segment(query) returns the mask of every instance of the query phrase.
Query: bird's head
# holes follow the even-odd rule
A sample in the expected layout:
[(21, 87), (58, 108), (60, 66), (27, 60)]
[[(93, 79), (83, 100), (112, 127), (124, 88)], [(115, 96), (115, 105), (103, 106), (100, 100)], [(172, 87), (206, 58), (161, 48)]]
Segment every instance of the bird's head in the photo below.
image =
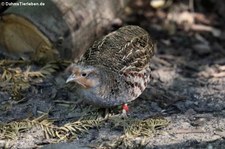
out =
[(73, 64), (72, 64), (65, 70), (71, 74), (68, 78), (67, 77), (66, 83), (73, 82), (75, 82), (81, 86), (81, 87), (86, 89), (93, 88), (99, 85), (100, 75), (99, 77), (99, 72), (98, 68), (92, 66), (88, 66)]

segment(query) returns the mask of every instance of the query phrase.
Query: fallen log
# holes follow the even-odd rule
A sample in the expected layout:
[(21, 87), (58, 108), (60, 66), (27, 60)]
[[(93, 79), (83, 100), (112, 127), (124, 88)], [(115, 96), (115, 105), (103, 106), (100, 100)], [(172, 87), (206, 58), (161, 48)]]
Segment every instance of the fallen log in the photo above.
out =
[(29, 1), (25, 0), (20, 0), (14, 3), (4, 3), (5, 6), (11, 6), (4, 13), (0, 14), (0, 50), (15, 57), (21, 57), (25, 59), (33, 59), (37, 61), (48, 61), (54, 59), (59, 56), (68, 59), (74, 59), (79, 58), (92, 43), (106, 31), (110, 28), (113, 21), (121, 12), (129, 0), (66, 0), (68, 1), (60, 0), (50, 0), (46, 1), (34, 0)]

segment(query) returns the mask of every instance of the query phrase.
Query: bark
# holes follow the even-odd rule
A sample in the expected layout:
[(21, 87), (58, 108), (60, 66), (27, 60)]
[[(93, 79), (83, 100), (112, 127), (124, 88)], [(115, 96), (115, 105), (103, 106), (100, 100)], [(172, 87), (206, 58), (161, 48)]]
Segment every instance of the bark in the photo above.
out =
[[(19, 55), (29, 53), (37, 53), (44, 50), (49, 49), (57, 49), (61, 57), (66, 58), (70, 58), (74, 59), (80, 57), (93, 42), (97, 38), (101, 36), (109, 27), (113, 21), (121, 12), (126, 5), (129, 0), (50, 0), (46, 1), (36, 0), (29, 1), (25, 0), (20, 0), (16, 2), (27, 2), (40, 3), (41, 2), (45, 4), (44, 6), (13, 6), (9, 8), (1, 15), (0, 26), (0, 34), (1, 32), (0, 43), (1, 49), (5, 49), (5, 51), (9, 51), (15, 55), (19, 52), (18, 56)], [(20, 21), (8, 21), (7, 25), (7, 21), (10, 17), (6, 17), (8, 15), (12, 18), (21, 17)], [(20, 22), (27, 22), (23, 27), (18, 27), (17, 23), (18, 24), (24, 24)], [(26, 28), (29, 28), (29, 30), (26, 34)], [(21, 45), (22, 41), (26, 45)], [(13, 26), (11, 22), (15, 22)], [(33, 34), (36, 36), (33, 39)], [(17, 33), (22, 32), (24, 33)], [(41, 49), (40, 47), (41, 42)]]

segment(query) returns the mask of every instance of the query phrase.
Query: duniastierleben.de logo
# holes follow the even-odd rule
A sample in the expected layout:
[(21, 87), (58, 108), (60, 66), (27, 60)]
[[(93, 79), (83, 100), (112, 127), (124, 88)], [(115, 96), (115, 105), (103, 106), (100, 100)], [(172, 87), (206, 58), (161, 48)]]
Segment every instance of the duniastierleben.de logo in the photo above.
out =
[(1, 6), (45, 6), (45, 3), (43, 2), (1, 2), (1, 4), (0, 2)]

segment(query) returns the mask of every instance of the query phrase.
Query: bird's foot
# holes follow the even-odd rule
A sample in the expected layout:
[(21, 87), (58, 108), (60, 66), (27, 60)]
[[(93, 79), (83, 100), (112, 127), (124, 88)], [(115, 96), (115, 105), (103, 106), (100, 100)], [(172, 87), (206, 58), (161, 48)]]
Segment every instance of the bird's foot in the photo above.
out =
[(111, 115), (110, 110), (109, 108), (105, 108), (104, 115), (104, 119), (109, 119), (107, 118), (111, 117), (112, 113)]

